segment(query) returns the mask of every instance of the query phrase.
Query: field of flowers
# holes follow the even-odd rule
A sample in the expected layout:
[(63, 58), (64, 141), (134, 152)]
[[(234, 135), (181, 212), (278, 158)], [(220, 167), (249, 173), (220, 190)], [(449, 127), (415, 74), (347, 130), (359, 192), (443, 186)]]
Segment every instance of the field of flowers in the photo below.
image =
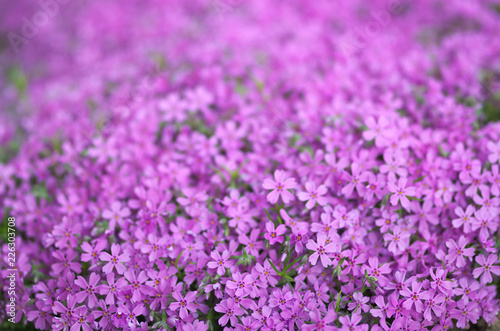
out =
[(500, 299), (500, 1), (496, 0), (313, 0), (167, 0), (101, 0), (1, 1), (0, 7), (0, 237), (2, 250), (0, 302), (0, 330), (203, 330), (423, 330), (478, 329), (497, 323)]

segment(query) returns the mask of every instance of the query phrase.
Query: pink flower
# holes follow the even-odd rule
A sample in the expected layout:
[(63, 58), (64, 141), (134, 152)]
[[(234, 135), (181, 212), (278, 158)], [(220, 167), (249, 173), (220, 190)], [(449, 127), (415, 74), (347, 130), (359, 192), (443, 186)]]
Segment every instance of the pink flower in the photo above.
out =
[(89, 283), (87, 283), (85, 279), (81, 276), (80, 276), (75, 280), (75, 284), (84, 290), (77, 293), (75, 297), (76, 301), (80, 303), (84, 301), (88, 297), (89, 298), (88, 303), (88, 308), (92, 308), (96, 306), (98, 301), (96, 295), (100, 290), (100, 286), (97, 286), (98, 281), (99, 283), (100, 278), (97, 274), (93, 273), (90, 276)]
[(224, 275), (226, 267), (230, 267), (230, 264), (228, 260), (230, 256), (230, 252), (226, 250), (222, 253), (222, 257), (218, 251), (213, 251), (211, 254), (212, 259), (216, 261), (212, 261), (208, 262), (207, 266), (212, 269), (216, 269), (217, 267), (217, 272), (220, 276)]
[(312, 265), (316, 265), (318, 258), (320, 258), (323, 266), (326, 268), (332, 263), (331, 259), (327, 255), (327, 253), (335, 253), (335, 244), (331, 243), (327, 245), (326, 244), (327, 235), (321, 232), (317, 236), (317, 242), (315, 242), (311, 239), (307, 242), (306, 247), (310, 250), (316, 251), (309, 257), (309, 261)]
[(359, 309), (366, 313), (370, 308), (369, 304), (368, 303), (370, 299), (369, 297), (365, 297), (361, 292), (357, 292), (353, 294), (353, 302), (348, 303), (348, 309), (352, 311), (353, 310), (358, 313), (358, 309)]
[(288, 191), (288, 189), (294, 189), (297, 185), (297, 184), (294, 178), (290, 178), (286, 179), (286, 175), (284, 171), (280, 170), (276, 170), (274, 174), (275, 180), (269, 179), (265, 179), (263, 183), (263, 189), (273, 190), (267, 194), (267, 200), (273, 204), (277, 202), (280, 196), (285, 204), (293, 200), (294, 198), (293, 194)]
[(405, 287), (400, 293), (404, 296), (409, 298), (404, 301), (403, 305), (406, 309), (410, 310), (414, 304), (415, 306), (415, 310), (419, 313), (425, 308), (421, 300), (426, 300), (430, 298), (429, 293), (425, 291), (421, 292), (422, 284), (415, 281), (412, 284), (412, 288), (411, 290)]
[(476, 256), (476, 262), (482, 266), (473, 270), (473, 274), (474, 278), (478, 278), (482, 273), (481, 280), (481, 284), (487, 284), (493, 281), (491, 273), (496, 275), (500, 275), (500, 266), (493, 265), (498, 262), (498, 257), (494, 254), (489, 255), (487, 260), (483, 254)]
[(402, 205), (406, 210), (410, 210), (411, 204), (407, 196), (415, 196), (416, 192), (415, 187), (406, 187), (407, 182), (407, 178), (404, 177), (399, 179), (397, 187), (393, 182), (387, 182), (388, 190), (393, 193), (395, 193), (391, 196), (390, 201), (393, 206), (396, 205), (400, 200)]
[(475, 218), (471, 216), (475, 213), (475, 209), (472, 205), (468, 205), (465, 211), (460, 207), (456, 207), (455, 210), (455, 214), (460, 217), (452, 221), (453, 227), (458, 228), (463, 225), (463, 229), (464, 233), (470, 233), (471, 231), (471, 225), (474, 219)]
[(103, 210), (102, 217), (111, 221), (109, 223), (109, 229), (114, 230), (117, 223), (122, 224), (120, 223), (126, 219), (126, 218), (130, 216), (130, 210), (126, 207), (125, 206), (122, 210), (121, 203), (118, 201), (114, 201), (111, 205), (110, 209)]
[(101, 261), (110, 261), (103, 268), (103, 273), (108, 273), (112, 272), (115, 267), (118, 274), (123, 274), (127, 270), (122, 263), (130, 261), (129, 255), (125, 253), (120, 254), (120, 245), (114, 243), (111, 248), (111, 255), (106, 252), (102, 252), (99, 257)]
[(172, 294), (173, 298), (177, 301), (170, 304), (169, 309), (174, 311), (179, 310), (179, 316), (184, 320), (188, 315), (188, 309), (192, 313), (196, 313), (197, 306), (193, 303), (196, 298), (197, 292), (188, 292), (183, 298), (180, 292), (174, 291)]
[(366, 331), (370, 328), (367, 324), (363, 324), (359, 325), (362, 319), (362, 317), (360, 313), (356, 313), (358, 314), (353, 314), (350, 318), (348, 315), (339, 317), (339, 320), (343, 327), (338, 330), (345, 331), (350, 331), (354, 330), (361, 331)]
[(363, 271), (366, 270), (369, 276), (373, 276), (373, 277), (377, 278), (378, 282), (381, 286), (386, 286), (389, 282), (388, 278), (383, 275), (387, 274), (391, 274), (391, 269), (388, 264), (383, 264), (379, 266), (379, 262), (377, 257), (370, 257), (368, 260), (369, 266), (363, 266)]
[(363, 132), (363, 138), (368, 141), (375, 139), (376, 146), (381, 147), (387, 145), (390, 140), (389, 139), (393, 133), (390, 124), (389, 119), (385, 116), (380, 116), (377, 123), (374, 117), (371, 116), (367, 118), (365, 123), (368, 130)]
[(226, 325), (229, 320), (232, 326), (237, 325), (238, 321), (237, 316), (243, 315), (245, 311), (237, 304), (236, 304), (232, 298), (227, 299), (222, 301), (219, 305), (218, 303), (214, 309), (218, 312), (224, 314), (219, 320), (219, 324), (222, 326)]
[(286, 231), (286, 226), (282, 224), (280, 225), (275, 229), (275, 225), (271, 222), (269, 220), (266, 224), (266, 228), (267, 232), (264, 237), (265, 237), (265, 239), (269, 240), (270, 245), (274, 245), (276, 242), (283, 243), (284, 239), (282, 236)]
[(341, 193), (345, 195), (346, 197), (350, 197), (354, 189), (356, 189), (359, 195), (362, 196), (364, 195), (366, 185), (362, 183), (368, 182), (368, 172), (364, 172), (358, 163), (354, 162), (351, 166), (352, 175), (347, 172), (343, 172), (344, 179), (348, 182), (347, 185), (342, 188)]
[(242, 296), (248, 292), (250, 292), (249, 287), (249, 285), (253, 282), (253, 278), (250, 274), (242, 275), (242, 274), (238, 272), (234, 274), (233, 275), (233, 280), (228, 280), (225, 286), (229, 289), (235, 290), (235, 294), (238, 296)]
[(388, 250), (394, 253), (405, 250), (409, 243), (410, 234), (406, 231), (402, 230), (399, 226), (395, 226), (393, 230), (393, 234), (389, 233), (388, 233), (384, 235), (384, 239), (386, 242), (390, 242), (389, 247), (388, 245)]
[(500, 141), (496, 143), (495, 143), (492, 141), (488, 141), (487, 146), (488, 149), (490, 153), (488, 157), (488, 159), (492, 164), (497, 163), (500, 159)]
[(323, 206), (327, 204), (327, 200), (324, 196), (327, 192), (327, 186), (321, 185), (317, 188), (315, 182), (307, 182), (305, 185), (307, 192), (302, 192), (298, 193), (299, 200), (304, 201), (308, 201), (306, 204), (306, 208), (311, 209), (315, 206), (316, 202), (320, 205)]
[(475, 249), (471, 247), (472, 248), (464, 248), (468, 244), (467, 239), (463, 236), (461, 236), (457, 244), (455, 240), (451, 239), (445, 243), (448, 248), (449, 248), (449, 252), (447, 256), (446, 255), (446, 259), (449, 263), (453, 263), (456, 260), (457, 267), (461, 268), (465, 266), (466, 264), (464, 257), (470, 257), (474, 256)]
[(270, 285), (274, 287), (278, 282), (278, 280), (273, 276), (278, 276), (276, 272), (272, 267), (268, 260), (266, 259), (263, 266), (259, 263), (256, 264), (255, 269), (259, 274), (260, 272), (260, 280), (265, 283), (269, 283)]

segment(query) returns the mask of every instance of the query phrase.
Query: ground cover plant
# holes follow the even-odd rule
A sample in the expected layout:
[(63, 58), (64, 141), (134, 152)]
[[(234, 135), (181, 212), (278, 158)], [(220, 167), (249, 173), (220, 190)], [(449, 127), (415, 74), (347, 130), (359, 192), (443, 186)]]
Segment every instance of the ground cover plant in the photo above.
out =
[[(24, 330), (445, 330), (495, 324), (499, 310), (500, 132), (500, 6), (498, 1), (439, 0), (403, 1), (270, 1), (266, 0), (162, 1), (53, 1), (0, 3), (2, 40), (0, 94), (0, 234), (2, 251), (1, 328)], [(15, 301), (14, 313), (8, 308)]]

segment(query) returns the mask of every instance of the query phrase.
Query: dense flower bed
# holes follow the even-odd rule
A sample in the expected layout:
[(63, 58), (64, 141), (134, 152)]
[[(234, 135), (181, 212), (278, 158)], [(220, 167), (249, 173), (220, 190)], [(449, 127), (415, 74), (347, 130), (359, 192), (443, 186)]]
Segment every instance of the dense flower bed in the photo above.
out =
[[(498, 256), (500, 192), (500, 132), (497, 90), (500, 73), (500, 18), (496, 1), (284, 1), (144, 2), (122, 1), (66, 2), (32, 38), (23, 37), (23, 18), (37, 12), (39, 5), (28, 1), (0, 5), (10, 14), (0, 28), (27, 39), (0, 55), (8, 69), (1, 84), (0, 141), (0, 205), (4, 218), (1, 229), (4, 279), (8, 272), (6, 218), (16, 217), (16, 322), (45, 330), (175, 330), (441, 330), (497, 321), (500, 266)], [(8, 285), (4, 285), (1, 306), (8, 304)], [(7, 328), (9, 315), (2, 308), (0, 319)]]

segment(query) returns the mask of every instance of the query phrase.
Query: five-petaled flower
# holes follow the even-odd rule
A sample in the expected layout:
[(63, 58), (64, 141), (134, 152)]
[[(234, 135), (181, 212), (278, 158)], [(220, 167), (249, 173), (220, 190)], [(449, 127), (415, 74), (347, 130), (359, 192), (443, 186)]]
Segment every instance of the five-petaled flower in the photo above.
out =
[(273, 204), (277, 202), (280, 196), (284, 203), (288, 203), (294, 199), (294, 195), (287, 190), (294, 189), (297, 185), (297, 184), (294, 178), (286, 178), (286, 173), (282, 170), (276, 170), (274, 174), (274, 180), (268, 178), (264, 180), (263, 184), (263, 188), (272, 191), (268, 193), (267, 198), (268, 201)]
[(282, 236), (286, 231), (286, 226), (282, 224), (275, 228), (275, 225), (271, 222), (269, 221), (266, 223), (266, 227), (267, 233), (264, 235), (265, 239), (269, 240), (269, 244), (273, 245), (277, 242), (279, 243), (283, 243), (284, 239)]
[(307, 242), (306, 246), (309, 250), (316, 251), (309, 257), (309, 261), (312, 265), (316, 265), (318, 258), (320, 258), (322, 263), (323, 267), (327, 268), (332, 262), (329, 256), (328, 258), (328, 253), (333, 253), (336, 251), (336, 247), (334, 243), (326, 244), (327, 236), (323, 233), (318, 233), (317, 237), (317, 241), (315, 242), (311, 239)]

